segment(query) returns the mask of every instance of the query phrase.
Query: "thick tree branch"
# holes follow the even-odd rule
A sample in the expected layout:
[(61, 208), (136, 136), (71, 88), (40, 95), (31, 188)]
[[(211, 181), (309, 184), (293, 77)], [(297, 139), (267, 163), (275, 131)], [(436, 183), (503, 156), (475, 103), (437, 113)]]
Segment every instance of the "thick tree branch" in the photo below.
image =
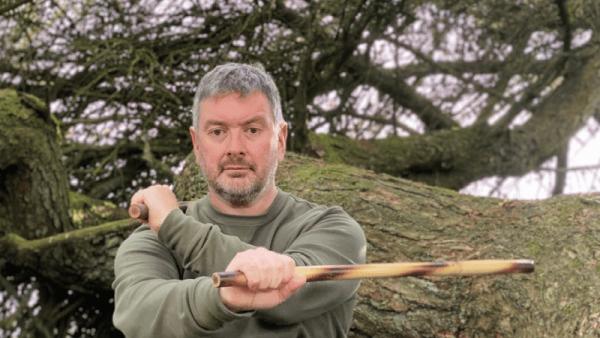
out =
[(394, 100), (398, 104), (403, 106), (409, 109), (423, 121), (429, 131), (445, 129), (449, 129), (458, 125), (449, 115), (443, 112), (430, 101), (415, 91), (415, 89), (405, 83), (403, 79), (395, 76), (396, 70), (385, 70), (373, 65), (366, 63), (366, 61), (359, 57), (353, 57), (347, 64), (348, 69), (357, 74), (366, 84), (374, 87)]
[[(433, 104), (427, 99), (418, 94), (413, 88), (404, 83), (403, 79), (394, 75), (389, 72), (367, 63), (362, 57), (349, 57), (351, 53), (345, 53), (346, 57), (342, 57), (339, 61), (343, 61), (346, 68), (357, 75), (359, 79), (372, 86), (391, 97), (397, 103), (413, 111), (416, 115), (420, 117), (428, 130), (433, 130), (448, 129), (458, 125), (455, 121)], [(293, 27), (302, 32), (309, 32), (316, 38), (326, 41), (333, 40), (330, 36), (322, 30), (317, 29), (309, 30), (308, 27), (307, 19), (288, 9), (281, 2), (277, 2), (278, 4), (274, 13), (277, 18), (288, 26)], [(355, 47), (359, 40), (356, 38), (352, 38), (353, 43), (349, 44), (342, 50), (349, 51), (355, 50), (347, 47)]]
[(47, 237), (33, 240), (27, 240), (16, 234), (12, 233), (7, 234), (0, 238), (0, 251), (5, 253), (5, 257), (11, 257), (9, 264), (34, 271), (41, 277), (46, 278), (65, 287), (85, 293), (92, 293), (101, 290), (108, 290), (113, 278), (112, 271), (112, 259), (125, 235), (135, 227), (140, 222), (126, 219), (106, 223), (91, 227), (70, 231)]
[(503, 129), (481, 125), (455, 130), (448, 130), (426, 135), (413, 136), (404, 138), (393, 137), (369, 142), (358, 142), (345, 138), (320, 135), (314, 138), (313, 148), (324, 154), (325, 158), (360, 166), (364, 166), (375, 170), (437, 185), (458, 189), (471, 182), (487, 176), (513, 176), (522, 175), (537, 168), (549, 158), (556, 155), (561, 147), (600, 107), (600, 98), (597, 94), (597, 88), (600, 88), (600, 58), (595, 49), (589, 49), (586, 53), (581, 55), (566, 74), (565, 79), (554, 92), (536, 106), (532, 116), (524, 125), (514, 129)]

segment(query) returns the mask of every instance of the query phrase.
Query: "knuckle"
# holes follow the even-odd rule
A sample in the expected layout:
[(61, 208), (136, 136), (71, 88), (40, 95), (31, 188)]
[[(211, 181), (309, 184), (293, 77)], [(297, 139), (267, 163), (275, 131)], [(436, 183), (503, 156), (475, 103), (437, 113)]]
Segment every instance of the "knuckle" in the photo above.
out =
[(241, 259), (243, 256), (241, 252), (239, 252), (235, 254), (232, 260), (232, 261), (236, 261)]

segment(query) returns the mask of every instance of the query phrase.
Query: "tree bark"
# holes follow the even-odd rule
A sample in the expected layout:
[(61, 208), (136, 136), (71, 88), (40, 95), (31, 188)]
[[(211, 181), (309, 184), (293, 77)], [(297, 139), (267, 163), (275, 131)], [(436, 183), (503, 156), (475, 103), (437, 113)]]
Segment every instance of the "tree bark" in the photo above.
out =
[[(66, 171), (62, 164), (57, 127), (47, 109), (37, 98), (10, 90), (0, 90), (0, 252), (0, 291), (4, 303), (0, 315), (0, 335), (9, 334), (16, 322), (21, 336), (50, 337), (55, 333), (66, 336), (70, 331), (75, 337), (93, 327), (98, 336), (116, 336), (117, 332), (110, 324), (112, 309), (110, 284), (113, 278), (112, 269), (114, 254), (125, 234), (109, 231), (130, 221), (126, 220), (105, 225), (95, 229), (85, 228), (89, 224), (124, 217), (124, 213), (115, 212), (113, 206), (74, 194), (69, 194)], [(72, 322), (77, 322), (78, 331), (72, 332)], [(10, 305), (11, 299), (20, 301), (19, 305)], [(35, 295), (28, 293), (28, 289), (35, 290)]]
[(0, 234), (10, 231), (27, 238), (36, 238), (50, 235), (73, 229), (68, 214), (68, 190), (66, 173), (61, 163), (60, 152), (56, 128), (43, 104), (35, 97), (18, 93), (13, 90), (0, 90)]

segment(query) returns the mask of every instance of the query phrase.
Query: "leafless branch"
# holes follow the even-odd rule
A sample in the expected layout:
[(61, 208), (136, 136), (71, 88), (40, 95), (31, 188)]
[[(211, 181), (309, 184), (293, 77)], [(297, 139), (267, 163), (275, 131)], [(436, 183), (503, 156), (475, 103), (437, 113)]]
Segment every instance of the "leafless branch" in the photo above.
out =
[[(567, 171), (565, 170), (561, 171), (557, 170), (555, 176), (555, 180), (554, 187), (552, 193), (553, 196), (559, 195), (563, 194), (566, 184), (567, 178)], [(557, 155), (557, 168), (568, 168), (568, 160), (569, 146), (567, 141), (559, 151)]]

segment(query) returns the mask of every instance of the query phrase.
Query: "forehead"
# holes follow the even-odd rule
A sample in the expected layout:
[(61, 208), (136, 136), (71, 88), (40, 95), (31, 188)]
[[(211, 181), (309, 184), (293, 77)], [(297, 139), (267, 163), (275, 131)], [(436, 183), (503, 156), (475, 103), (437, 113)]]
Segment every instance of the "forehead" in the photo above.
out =
[(199, 122), (201, 125), (207, 122), (216, 120), (226, 123), (230, 122), (232, 123), (241, 121), (252, 118), (261, 117), (268, 121), (274, 121), (272, 110), (269, 101), (265, 95), (257, 90), (247, 95), (242, 95), (239, 93), (230, 93), (222, 95), (214, 96), (205, 99), (200, 102), (200, 107)]

